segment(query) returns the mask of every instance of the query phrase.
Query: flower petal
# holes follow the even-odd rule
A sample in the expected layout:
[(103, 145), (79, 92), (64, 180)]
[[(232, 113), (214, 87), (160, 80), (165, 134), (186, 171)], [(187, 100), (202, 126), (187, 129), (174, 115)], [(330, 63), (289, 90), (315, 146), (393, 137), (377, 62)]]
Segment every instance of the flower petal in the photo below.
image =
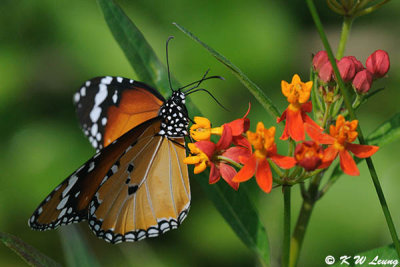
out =
[(228, 149), (221, 155), (231, 159), (234, 161), (239, 163), (240, 161), (239, 157), (244, 157), (248, 158), (251, 156), (251, 152), (246, 148), (242, 147), (232, 147)]
[(336, 139), (333, 137), (329, 135), (322, 132), (320, 128), (313, 127), (311, 124), (306, 123), (305, 126), (304, 124), (307, 134), (309, 135), (311, 139), (321, 144), (332, 144), (334, 143)]
[(201, 161), (200, 163), (195, 165), (194, 170), (194, 174), (198, 174), (202, 172), (206, 169), (207, 165), (205, 161)]
[(272, 174), (267, 159), (263, 159), (259, 161), (258, 160), (258, 164), (256, 174), (256, 179), (257, 183), (262, 190), (267, 193), (271, 192), (272, 186)]
[(286, 123), (288, 127), (288, 132), (291, 138), (295, 140), (296, 141), (300, 141), (305, 139), (304, 124), (302, 119), (301, 112), (300, 110), (296, 111), (293, 111), (289, 109), (288, 108), (287, 113)]
[(211, 159), (216, 149), (216, 145), (213, 142), (209, 141), (199, 141), (194, 144), (200, 149), (200, 150), (206, 154), (209, 159)]
[(352, 176), (359, 176), (360, 174), (360, 173), (355, 162), (353, 158), (348, 151), (343, 149), (339, 152), (340, 160), (340, 164), (341, 168), (343, 171), (345, 173)]
[(254, 174), (256, 170), (256, 168), (257, 162), (255, 156), (252, 156), (250, 157), (244, 161), (244, 165), (241, 170), (237, 173), (233, 179), (234, 182), (244, 182), (250, 179)]
[(251, 153), (251, 145), (248, 139), (241, 135), (239, 136), (234, 136), (232, 140), (233, 144), (237, 146), (241, 146), (247, 148)]
[(229, 147), (232, 142), (232, 130), (229, 125), (224, 125), (223, 128), (222, 135), (217, 144), (216, 145), (216, 149), (219, 150), (223, 150)]
[(220, 172), (216, 165), (215, 164), (211, 162), (210, 165), (211, 166), (210, 171), (209, 180), (209, 184), (213, 184), (219, 181), (220, 177)]
[(360, 158), (366, 158), (371, 156), (378, 151), (379, 147), (377, 146), (368, 145), (352, 144), (348, 143), (346, 147), (349, 150), (356, 156)]
[(333, 146), (329, 146), (328, 148), (324, 150), (323, 162), (331, 162), (336, 158), (339, 151)]
[(237, 173), (235, 169), (231, 166), (223, 163), (220, 163), (220, 172), (222, 177), (234, 190), (238, 190), (239, 184), (240, 183), (234, 182), (232, 181), (234, 177)]
[(276, 164), (280, 167), (284, 169), (289, 169), (296, 165), (296, 160), (292, 157), (284, 156), (276, 154), (275, 155), (271, 155), (269, 158)]

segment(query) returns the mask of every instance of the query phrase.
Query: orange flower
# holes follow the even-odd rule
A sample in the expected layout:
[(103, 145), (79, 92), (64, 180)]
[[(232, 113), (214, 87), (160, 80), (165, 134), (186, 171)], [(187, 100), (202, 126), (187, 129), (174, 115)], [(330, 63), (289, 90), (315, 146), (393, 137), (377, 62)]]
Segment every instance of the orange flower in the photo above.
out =
[(380, 147), (368, 145), (352, 144), (358, 136), (357, 130), (358, 120), (346, 121), (342, 115), (339, 115), (336, 121), (336, 125), (330, 125), (330, 135), (326, 134), (311, 126), (307, 126), (307, 132), (312, 139), (320, 143), (329, 145), (327, 149), (324, 152), (323, 164), (319, 167), (322, 168), (329, 166), (339, 153), (340, 161), (340, 165), (343, 172), (349, 175), (356, 176), (360, 174), (356, 164), (349, 152), (350, 151), (356, 156), (360, 158), (366, 158), (372, 156)]
[(312, 171), (316, 169), (322, 164), (323, 160), (323, 148), (315, 142), (313, 141), (305, 141), (296, 145), (294, 156), (298, 165), (302, 167), (307, 171)]
[(271, 192), (272, 186), (272, 173), (267, 159), (270, 159), (281, 168), (288, 169), (294, 166), (296, 162), (293, 157), (288, 157), (277, 154), (277, 150), (275, 142), (275, 126), (268, 129), (265, 128), (263, 123), (259, 122), (255, 133), (247, 130), (247, 138), (254, 148), (255, 150), (251, 156), (247, 157), (240, 157), (241, 164), (244, 164), (243, 168), (237, 173), (233, 179), (234, 182), (244, 182), (250, 179), (255, 174), (257, 183), (261, 189), (267, 193)]
[(305, 138), (304, 124), (310, 124), (316, 128), (320, 128), (306, 113), (311, 112), (312, 108), (312, 103), (307, 101), (309, 100), (312, 86), (314, 82), (310, 81), (305, 83), (301, 81), (299, 76), (295, 73), (290, 84), (285, 81), (281, 82), (282, 93), (287, 97), (287, 101), (290, 103), (286, 110), (282, 114), (280, 118), (277, 118), (277, 124), (286, 119), (285, 129), (280, 139), (285, 140), (291, 137), (293, 140), (298, 141), (304, 140)]

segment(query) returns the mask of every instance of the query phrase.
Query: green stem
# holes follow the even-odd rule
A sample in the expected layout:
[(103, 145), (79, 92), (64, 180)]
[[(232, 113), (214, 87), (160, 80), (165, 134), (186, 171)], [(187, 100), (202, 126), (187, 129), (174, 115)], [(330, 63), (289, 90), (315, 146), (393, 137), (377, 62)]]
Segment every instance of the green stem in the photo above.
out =
[(350, 31), (352, 24), (352, 23), (354, 19), (351, 17), (349, 17), (345, 16), (343, 22), (342, 26), (342, 30), (340, 40), (338, 47), (338, 50), (336, 56), (337, 59), (341, 59), (343, 57), (345, 49)]
[(318, 174), (313, 179), (307, 192), (308, 197), (303, 199), (303, 201), (299, 215), (291, 240), (290, 245), (290, 252), (289, 267), (295, 267), (297, 264), (303, 242), (306, 231), (312, 212), (314, 205), (318, 198), (318, 189), (322, 175)]
[(283, 189), (284, 199), (284, 219), (283, 240), (282, 261), (282, 266), (284, 267), (288, 267), (289, 265), (290, 241), (290, 237), (291, 215), (291, 186), (284, 185), (282, 189)]
[[(334, 58), (331, 48), (324, 32), (323, 27), (313, 1), (314, 0), (306, 0), (310, 11), (317, 29), (320, 35), (320, 37), (328, 54), (328, 56), (338, 81), (339, 86), (347, 109), (351, 120), (356, 120), (357, 118), (354, 111), (343, 81), (341, 77)], [(400, 245), (397, 233), (386, 201), (374, 166), (371, 158), (366, 158), (367, 165), (377, 193), (391, 236), (397, 253), (400, 258)], [(366, 144), (362, 133), (360, 124), (359, 123), (358, 132), (358, 137), (359, 143), (363, 145)]]
[(217, 155), (217, 159), (224, 161), (238, 168), (239, 169), (241, 169), (243, 166), (242, 165), (227, 157), (219, 155), (218, 157)]
[(325, 106), (326, 106), (324, 115), (322, 125), (320, 125), (324, 128), (326, 128), (326, 124), (329, 117), (331, 104), (330, 102), (326, 103)]

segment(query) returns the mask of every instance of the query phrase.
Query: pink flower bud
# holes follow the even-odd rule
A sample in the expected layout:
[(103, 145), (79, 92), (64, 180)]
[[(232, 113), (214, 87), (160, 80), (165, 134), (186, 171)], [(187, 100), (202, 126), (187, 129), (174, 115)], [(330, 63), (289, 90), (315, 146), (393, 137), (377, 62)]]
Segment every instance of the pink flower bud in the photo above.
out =
[(343, 57), (338, 63), (337, 65), (341, 76), (344, 82), (350, 82), (354, 77), (356, 73), (356, 69), (353, 60), (347, 57)]
[(356, 73), (364, 69), (364, 66), (363, 65), (356, 57), (352, 56), (347, 56), (347, 58), (350, 58), (353, 62), (355, 66)]
[(327, 83), (331, 81), (333, 76), (333, 69), (329, 61), (327, 61), (320, 69), (318, 73), (320, 80)]
[(384, 76), (388, 71), (390, 67), (390, 62), (389, 57), (387, 52), (383, 50), (377, 50), (371, 54), (367, 59), (366, 62), (366, 66), (368, 70), (372, 73), (374, 78), (380, 78)]
[(367, 69), (364, 69), (356, 74), (352, 82), (353, 86), (358, 93), (366, 93), (370, 90), (372, 83), (373, 80), (372, 75)]
[(313, 58), (312, 64), (313, 64), (314, 69), (318, 72), (319, 72), (321, 68), (325, 63), (329, 61), (328, 56), (326, 51), (319, 51)]

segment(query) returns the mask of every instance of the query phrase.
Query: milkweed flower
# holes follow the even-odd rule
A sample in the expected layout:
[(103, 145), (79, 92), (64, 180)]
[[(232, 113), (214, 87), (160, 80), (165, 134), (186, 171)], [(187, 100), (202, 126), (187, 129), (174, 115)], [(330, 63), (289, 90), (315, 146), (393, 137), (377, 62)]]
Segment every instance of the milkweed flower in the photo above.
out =
[(239, 163), (239, 157), (247, 157), (250, 155), (250, 151), (244, 147), (230, 147), (233, 139), (231, 126), (225, 125), (223, 128), (222, 134), (217, 144), (210, 141), (205, 140), (194, 143), (189, 143), (188, 145), (191, 152), (192, 156), (186, 157), (183, 162), (186, 164), (195, 164), (194, 173), (197, 174), (204, 171), (209, 166), (210, 168), (209, 183), (213, 184), (219, 181), (221, 177), (234, 189), (237, 190), (240, 184), (232, 181), (233, 177), (238, 173), (232, 166), (228, 165), (225, 161), (218, 158), (220, 156), (227, 158), (235, 162)]
[(296, 149), (295, 147), (294, 157), (296, 160), (298, 165), (302, 167), (307, 171), (312, 171), (316, 169), (321, 166), (323, 158), (324, 155), (322, 146), (317, 143), (314, 141), (304, 141), (304, 142), (297, 144)]
[(231, 131), (232, 139), (232, 143), (235, 145), (251, 148), (251, 147), (247, 139), (242, 135), (250, 128), (250, 121), (247, 117), (248, 113), (249, 114), (251, 106), (249, 102), (249, 107), (247, 111), (243, 117), (230, 122), (225, 124), (220, 127), (211, 128), (211, 122), (207, 118), (201, 117), (194, 117), (195, 124), (192, 125), (190, 129), (190, 134), (193, 139), (197, 141), (202, 141), (206, 140), (209, 141), (212, 135), (217, 135), (222, 136), (224, 126), (226, 125), (230, 127)]
[(244, 165), (240, 171), (236, 175), (233, 179), (234, 182), (245, 182), (255, 175), (257, 184), (264, 192), (269, 193), (272, 188), (272, 174), (269, 163), (267, 159), (271, 159), (276, 164), (280, 167), (286, 169), (292, 168), (296, 163), (293, 157), (284, 156), (277, 154), (277, 148), (275, 142), (275, 126), (268, 129), (265, 128), (263, 122), (258, 122), (256, 132), (247, 131), (247, 138), (255, 150), (251, 155), (247, 157), (243, 156), (239, 157), (240, 161)]
[(352, 144), (358, 136), (357, 130), (358, 120), (346, 121), (342, 115), (339, 115), (336, 121), (336, 125), (331, 125), (329, 135), (322, 132), (318, 129), (308, 126), (309, 130), (307, 132), (313, 140), (319, 143), (329, 145), (324, 152), (323, 167), (329, 166), (335, 158), (339, 155), (341, 168), (343, 172), (349, 175), (356, 176), (360, 174), (356, 164), (349, 152), (352, 152), (356, 157), (363, 158), (371, 157), (380, 147), (369, 145)]
[(291, 83), (284, 81), (281, 82), (281, 86), (283, 95), (287, 97), (287, 101), (290, 103), (286, 110), (282, 114), (280, 118), (277, 118), (277, 124), (286, 119), (285, 129), (280, 139), (285, 140), (290, 137), (296, 141), (300, 141), (305, 139), (305, 135), (304, 124), (310, 124), (316, 128), (320, 128), (306, 113), (312, 112), (312, 105), (311, 101), (307, 102), (309, 100), (312, 86), (314, 82), (310, 81), (305, 83), (301, 81), (299, 76), (295, 74), (292, 79)]

